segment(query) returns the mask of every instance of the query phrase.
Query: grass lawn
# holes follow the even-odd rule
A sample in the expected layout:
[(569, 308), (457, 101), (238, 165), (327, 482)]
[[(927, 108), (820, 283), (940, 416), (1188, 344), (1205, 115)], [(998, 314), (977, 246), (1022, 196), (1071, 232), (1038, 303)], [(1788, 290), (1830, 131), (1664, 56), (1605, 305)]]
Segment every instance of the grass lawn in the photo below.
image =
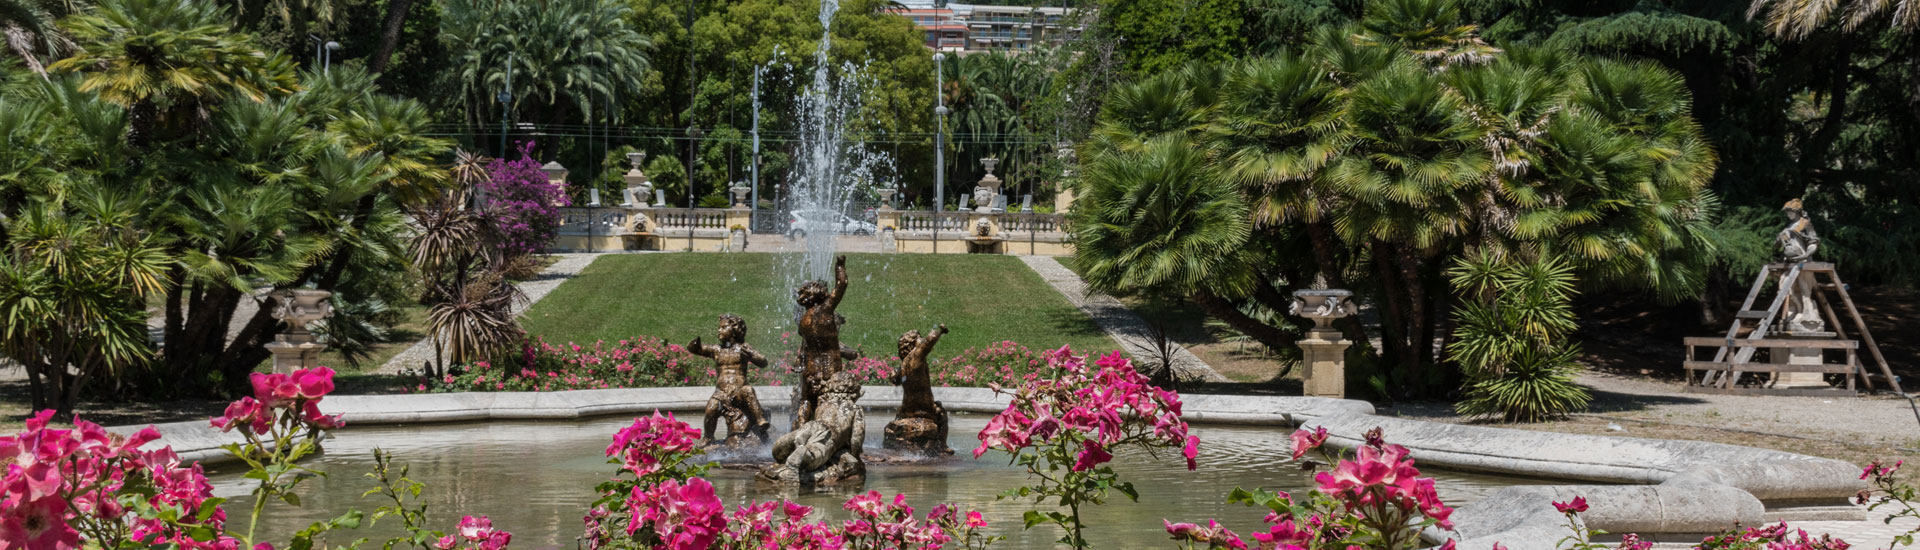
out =
[[(1038, 350), (1069, 344), (1076, 349), (1112, 350), (1117, 345), (1091, 320), (1015, 257), (1007, 256), (851, 254), (848, 261), (849, 291), (838, 311), (847, 319), (841, 339), (871, 356), (893, 355), (898, 335), (910, 329), (927, 330), (942, 322), (952, 331), (943, 338), (935, 355), (948, 356), (969, 348), (1009, 339)], [(780, 336), (793, 330), (792, 286), (781, 266), (795, 257), (768, 253), (729, 254), (644, 254), (603, 256), (528, 310), (523, 327), (553, 343), (615, 341), (649, 334), (682, 344), (697, 336), (711, 343), (716, 336), (718, 314), (741, 314), (749, 324), (749, 343), (771, 355), (781, 350)]]

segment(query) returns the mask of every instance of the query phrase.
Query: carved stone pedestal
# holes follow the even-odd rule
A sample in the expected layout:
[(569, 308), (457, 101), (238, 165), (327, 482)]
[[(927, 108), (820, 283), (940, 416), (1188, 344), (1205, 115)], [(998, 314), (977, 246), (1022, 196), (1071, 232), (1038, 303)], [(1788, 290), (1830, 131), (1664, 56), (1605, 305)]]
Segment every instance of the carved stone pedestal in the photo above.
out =
[[(1777, 364), (1819, 366), (1823, 364), (1822, 354), (1824, 350), (1816, 348), (1769, 348), (1770, 363)], [(1824, 389), (1832, 387), (1825, 379), (1825, 375), (1818, 372), (1786, 372), (1777, 374), (1775, 380), (1770, 386), (1775, 389)], [(1789, 332), (1784, 334), (1775, 334), (1770, 337), (1784, 339), (1799, 339), (1828, 340), (1836, 338), (1837, 334), (1830, 332)]]
[(1304, 390), (1305, 396), (1344, 398), (1346, 386), (1344, 371), (1344, 354), (1352, 342), (1344, 339), (1338, 330), (1312, 330), (1296, 344), (1303, 350), (1302, 363), (1306, 380)]

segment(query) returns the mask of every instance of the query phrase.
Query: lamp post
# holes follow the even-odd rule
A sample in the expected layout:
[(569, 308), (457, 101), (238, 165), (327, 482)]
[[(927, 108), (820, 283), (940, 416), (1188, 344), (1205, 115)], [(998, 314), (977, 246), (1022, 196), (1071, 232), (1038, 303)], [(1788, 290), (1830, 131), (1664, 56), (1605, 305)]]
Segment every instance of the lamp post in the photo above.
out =
[(698, 140), (705, 134), (702, 130), (691, 125), (687, 131), (689, 138), (688, 160), (686, 169), (689, 216), (688, 231), (689, 252), (694, 251), (694, 225), (692, 218), (696, 204), (696, 196), (694, 190), (694, 168), (698, 144)]
[(949, 112), (948, 108), (944, 106), (943, 61), (945, 57), (943, 53), (934, 53), (933, 58), (936, 65), (936, 96), (938, 105), (935, 110), (937, 123), (935, 159), (936, 163), (936, 187), (933, 207), (936, 215), (935, 220), (936, 235), (939, 222), (938, 215), (944, 211), (944, 118)]
[(341, 45), (337, 42), (333, 41), (327, 41), (324, 46), (326, 51), (323, 64), (323, 74), (330, 74), (330, 67), (331, 53), (336, 50), (340, 49)]

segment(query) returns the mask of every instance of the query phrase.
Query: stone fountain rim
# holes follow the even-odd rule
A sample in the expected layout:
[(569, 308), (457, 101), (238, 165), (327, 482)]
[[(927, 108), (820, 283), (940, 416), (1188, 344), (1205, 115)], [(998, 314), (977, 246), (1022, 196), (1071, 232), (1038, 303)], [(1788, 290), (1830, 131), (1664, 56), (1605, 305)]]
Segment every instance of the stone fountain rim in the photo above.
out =
[[(1372, 405), (1364, 401), (1315, 397), (1184, 394), (1184, 415), (1194, 423), (1326, 428), (1332, 435), (1328, 444), (1348, 449), (1361, 444), (1366, 430), (1382, 426), (1389, 441), (1408, 447), (1421, 465), (1461, 471), (1549, 478), (1610, 485), (1539, 485), (1507, 487), (1455, 512), (1458, 533), (1430, 532), (1428, 538), (1457, 537), (1463, 549), (1489, 549), (1496, 540), (1512, 548), (1553, 548), (1565, 534), (1564, 519), (1549, 503), (1586, 495), (1593, 508), (1583, 516), (1589, 528), (1614, 532), (1695, 534), (1739, 522), (1750, 525), (1801, 509), (1828, 510), (1867, 486), (1858, 479), (1858, 467), (1844, 462), (1771, 450), (1704, 442), (1554, 433), (1377, 416)], [(343, 415), (348, 431), (357, 426), (512, 420), (569, 420), (654, 411), (701, 411), (712, 391), (708, 386), (538, 392), (496, 392), (332, 396), (321, 404), (324, 413)], [(203, 420), (155, 425), (163, 437), (148, 446), (172, 445), (183, 460), (212, 463), (228, 458), (219, 446), (240, 440), (237, 434), (219, 432)], [(934, 387), (935, 395), (949, 411), (991, 414), (1003, 410), (1009, 399), (986, 388)], [(900, 389), (890, 386), (865, 386), (862, 403), (872, 410), (899, 406)], [(790, 400), (792, 386), (756, 386), (763, 403), (784, 404)], [(108, 428), (122, 435), (146, 426), (133, 425)]]
[(1352, 290), (1336, 289), (1307, 289), (1295, 291), (1293, 295), (1299, 297), (1349, 297), (1353, 295)]

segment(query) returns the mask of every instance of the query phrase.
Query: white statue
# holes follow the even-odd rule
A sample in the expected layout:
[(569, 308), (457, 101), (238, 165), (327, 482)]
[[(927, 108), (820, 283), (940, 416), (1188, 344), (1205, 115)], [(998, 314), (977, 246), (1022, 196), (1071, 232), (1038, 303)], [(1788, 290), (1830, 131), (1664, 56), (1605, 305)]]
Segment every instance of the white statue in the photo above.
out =
[[(1811, 273), (1802, 272), (1793, 280), (1788, 280), (1783, 273), (1779, 282), (1779, 288), (1789, 293), (1785, 301), (1781, 326), (1788, 332), (1824, 332), (1825, 326), (1814, 297), (1813, 277)], [(1781, 247), (1781, 259), (1789, 264), (1808, 261), (1817, 249), (1819, 238), (1805, 213), (1800, 199), (1792, 199), (1785, 204), (1783, 211), (1791, 223), (1779, 232), (1776, 239)]]

